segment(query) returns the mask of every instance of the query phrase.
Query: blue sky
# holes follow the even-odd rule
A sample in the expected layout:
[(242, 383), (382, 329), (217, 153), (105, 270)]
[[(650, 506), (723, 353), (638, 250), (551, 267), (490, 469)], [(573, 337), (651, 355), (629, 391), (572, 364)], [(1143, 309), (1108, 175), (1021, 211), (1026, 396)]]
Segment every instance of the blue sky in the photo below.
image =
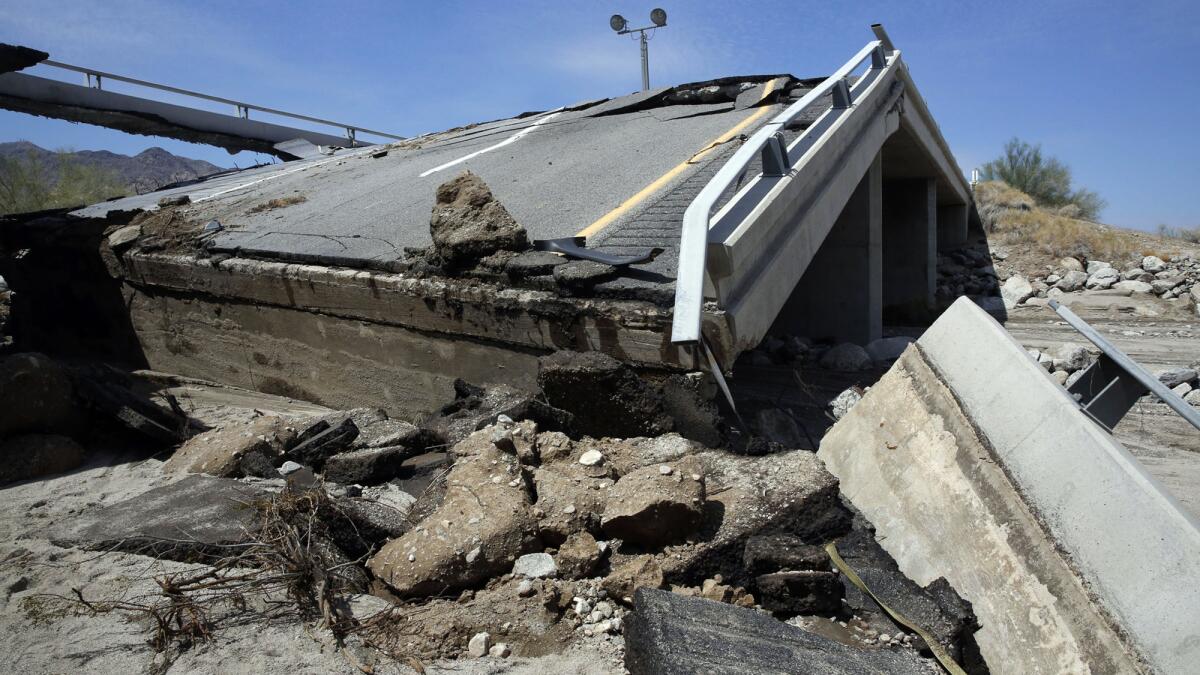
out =
[[(1028, 1), (990, 2), (689, 2), (659, 0), (669, 14), (669, 27), (656, 32), (650, 45), (652, 85), (670, 84), (736, 74), (789, 72), (801, 76), (826, 75), (871, 38), (869, 24), (882, 21), (902, 53), (965, 172), (996, 155), (1005, 140), (1015, 135), (1042, 145), (1072, 166), (1078, 183), (1097, 191), (1110, 202), (1102, 220), (1138, 228), (1200, 225), (1200, 136), (1194, 120), (1200, 107), (1200, 79), (1185, 66), (1200, 44), (1200, 3), (1174, 0), (1117, 3)], [(258, 104), (408, 135), (639, 89), (638, 43), (609, 31), (608, 15), (618, 12), (642, 26), (654, 2), (451, 1), (431, 2), (285, 2), (208, 0), (204, 2), (7, 0), (0, 4), (0, 41), (48, 50), (54, 59)], [(152, 145), (226, 166), (254, 163), (255, 155), (231, 157), (222, 150), (0, 111), (0, 140), (26, 139), (49, 148), (105, 149), (132, 154)]]

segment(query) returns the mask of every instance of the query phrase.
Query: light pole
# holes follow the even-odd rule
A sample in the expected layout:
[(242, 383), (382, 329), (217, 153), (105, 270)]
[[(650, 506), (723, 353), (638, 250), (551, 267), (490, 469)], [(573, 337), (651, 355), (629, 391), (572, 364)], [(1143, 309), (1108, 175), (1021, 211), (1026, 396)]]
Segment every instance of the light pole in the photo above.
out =
[(650, 14), (650, 19), (653, 25), (641, 28), (628, 28), (628, 21), (620, 15), (613, 15), (610, 19), (610, 27), (620, 35), (639, 33), (640, 43), (642, 74), (642, 91), (650, 89), (649, 82), (648, 49), (646, 31), (666, 26), (667, 16), (665, 10), (656, 7)]

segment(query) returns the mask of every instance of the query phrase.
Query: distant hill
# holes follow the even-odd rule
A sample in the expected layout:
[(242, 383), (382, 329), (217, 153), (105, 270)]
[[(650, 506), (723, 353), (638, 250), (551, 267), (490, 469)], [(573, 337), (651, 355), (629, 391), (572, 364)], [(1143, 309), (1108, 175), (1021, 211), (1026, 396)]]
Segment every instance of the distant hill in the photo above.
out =
[[(81, 151), (65, 153), (72, 159), (82, 164), (98, 166), (112, 171), (136, 193), (149, 192), (171, 183), (190, 180), (218, 172), (224, 169), (206, 161), (177, 156), (159, 147), (151, 147), (132, 157), (107, 151)], [(47, 150), (27, 141), (0, 142), (0, 157), (32, 155), (40, 161), (53, 161), (57, 153)]]

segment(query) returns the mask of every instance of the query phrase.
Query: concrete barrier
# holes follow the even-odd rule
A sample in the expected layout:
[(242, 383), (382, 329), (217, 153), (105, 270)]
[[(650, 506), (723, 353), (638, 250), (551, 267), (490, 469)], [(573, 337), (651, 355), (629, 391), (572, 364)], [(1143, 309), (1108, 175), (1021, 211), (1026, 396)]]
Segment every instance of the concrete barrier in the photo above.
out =
[(1186, 673), (1200, 657), (1200, 527), (1115, 439), (1084, 416), (1068, 396), (989, 315), (968, 300), (960, 298), (825, 437), (819, 453), (851, 501), (876, 525), (878, 538), (906, 574), (923, 585), (943, 575), (972, 604), (983, 626), (976, 638), (992, 672), (1028, 673), (1161, 671)]

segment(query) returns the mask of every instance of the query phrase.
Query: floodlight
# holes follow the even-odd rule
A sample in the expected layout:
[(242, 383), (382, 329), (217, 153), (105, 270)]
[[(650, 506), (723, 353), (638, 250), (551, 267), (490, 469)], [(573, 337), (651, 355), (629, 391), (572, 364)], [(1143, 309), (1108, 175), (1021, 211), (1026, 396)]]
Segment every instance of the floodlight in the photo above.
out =
[(627, 20), (619, 14), (614, 14), (610, 19), (610, 26), (614, 31), (619, 32), (625, 29), (627, 25)]
[(656, 8), (651, 11), (650, 18), (652, 23), (659, 27), (665, 26), (667, 21), (667, 13), (661, 8)]

